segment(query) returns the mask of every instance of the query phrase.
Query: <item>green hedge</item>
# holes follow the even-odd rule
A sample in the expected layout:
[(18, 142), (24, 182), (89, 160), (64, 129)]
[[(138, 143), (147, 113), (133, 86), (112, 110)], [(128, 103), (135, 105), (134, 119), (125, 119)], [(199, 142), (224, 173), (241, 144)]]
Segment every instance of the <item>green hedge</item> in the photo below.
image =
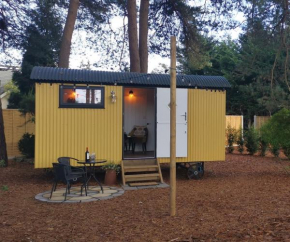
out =
[(19, 151), (27, 158), (33, 158), (34, 156), (34, 151), (35, 137), (34, 135), (29, 133), (25, 133), (19, 141), (18, 144)]
[(265, 141), (269, 144), (270, 149), (275, 156), (279, 156), (279, 148), (283, 149), (285, 155), (290, 159), (290, 110), (283, 108), (278, 112), (271, 117), (260, 129), (261, 135)]

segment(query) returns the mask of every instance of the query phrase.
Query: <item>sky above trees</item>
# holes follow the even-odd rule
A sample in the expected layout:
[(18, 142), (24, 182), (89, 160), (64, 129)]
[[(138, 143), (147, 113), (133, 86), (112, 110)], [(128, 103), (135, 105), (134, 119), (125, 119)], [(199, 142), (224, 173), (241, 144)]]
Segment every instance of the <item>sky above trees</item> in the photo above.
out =
[[(80, 48), (80, 44), (85, 42), (87, 33), (81, 30), (76, 30), (73, 37), (73, 41), (70, 63), (71, 68), (78, 68), (83, 65), (87, 65), (88, 60), (90, 64), (92, 69), (102, 70), (106, 70), (107, 68), (106, 66), (102, 67), (94, 67), (92, 63), (96, 63), (103, 57), (97, 52), (92, 52), (92, 49), (88, 48)], [(242, 32), (242, 28), (239, 26), (234, 29), (224, 30), (212, 30), (208, 35), (220, 41), (225, 40), (229, 38), (233, 40), (236, 40)], [(161, 69), (160, 65), (163, 64), (169, 66), (170, 62), (169, 58), (163, 57), (157, 54), (149, 53), (148, 72), (152, 72), (156, 68)], [(111, 20), (114, 31), (122, 27), (122, 18), (116, 17)], [(241, 23), (241, 25), (244, 20), (243, 13), (239, 12), (235, 15), (235, 19)], [(118, 68), (114, 69), (118, 71)]]
[[(103, 59), (104, 53), (101, 53), (99, 48), (97, 49), (90, 43), (86, 40), (93, 37), (94, 33), (84, 30), (86, 29), (78, 28), (74, 32), (72, 42), (72, 47), (70, 59), (70, 68), (76, 68), (85, 67), (89, 65), (93, 69), (108, 69), (108, 65), (101, 63)], [(0, 50), (0, 64), (20, 65), (22, 58), (22, 51), (14, 48), (6, 48), (4, 53)], [(221, 40), (226, 39), (229, 37), (233, 39), (237, 39), (242, 30), (240, 24), (236, 28), (226, 29), (211, 29), (213, 30), (208, 29), (209, 33), (203, 33), (216, 39)], [(160, 63), (163, 64), (169, 65), (169, 59), (154, 53), (149, 53), (149, 72), (157, 68)], [(115, 16), (110, 19), (110, 27), (115, 31), (119, 31), (123, 28), (123, 24), (127, 25), (127, 18), (123, 18), (122, 16)], [(194, 6), (201, 6), (208, 9), (211, 6), (206, 6), (203, 4), (207, 1), (202, 0), (198, 1), (187, 1), (189, 5)], [(244, 20), (243, 13), (235, 11), (237, 12), (232, 17), (241, 24)], [(121, 69), (117, 66), (112, 65), (109, 69), (116, 70)], [(129, 60), (128, 55), (123, 58), (125, 62)], [(112, 41), (111, 49), (117, 48)], [(81, 25), (81, 21), (78, 19), (76, 25)], [(138, 7), (141, 1), (137, 0), (137, 5)], [(63, 19), (66, 14), (63, 10)], [(177, 41), (177, 45), (181, 45), (181, 43)], [(220, 15), (219, 18), (224, 19)], [(34, 4), (30, 6), (35, 7)], [(209, 18), (204, 16), (203, 18)], [(222, 20), (226, 22), (226, 19)]]
[[(92, 69), (104, 70), (108, 70), (108, 64), (107, 66), (101, 63), (103, 59), (103, 55), (100, 51), (88, 46), (84, 44), (87, 38), (90, 38), (91, 34), (87, 32), (80, 29), (76, 29), (73, 36), (72, 46), (72, 50), (70, 58), (70, 64), (71, 68), (88, 67), (89, 64)], [(225, 40), (229, 38), (234, 40), (237, 39), (242, 31), (242, 26), (245, 20), (244, 14), (240, 11), (234, 10), (232, 17), (234, 21), (237, 21), (237, 26), (233, 27), (226, 27), (222, 29), (212, 28), (207, 28), (207, 33), (200, 31), (205, 35), (213, 38), (220, 41)], [(148, 69), (149, 72), (156, 71), (157, 68), (161, 71), (163, 65), (169, 66), (169, 58), (159, 55), (155, 53), (149, 52), (149, 56)], [(110, 21), (112, 30), (117, 32), (122, 30), (123, 26), (128, 24), (127, 18), (123, 18), (122, 16), (114, 16)], [(213, 7), (211, 6), (205, 6), (206, 1), (202, 0), (198, 1), (187, 1), (189, 5), (197, 7), (201, 7), (208, 9)], [(220, 15), (214, 17), (219, 18), (226, 24), (229, 21), (224, 17)], [(109, 68), (116, 71), (120, 70), (120, 66), (113, 65), (109, 67)], [(129, 62), (129, 56), (126, 56), (123, 61)], [(177, 40), (177, 45), (180, 46), (183, 44)], [(137, 0), (137, 7), (141, 6), (140, 5), (140, 1)], [(110, 46), (112, 49), (117, 47), (113, 44)], [(152, 30), (149, 30), (149, 34), (152, 34)], [(204, 19), (209, 17), (203, 16)]]

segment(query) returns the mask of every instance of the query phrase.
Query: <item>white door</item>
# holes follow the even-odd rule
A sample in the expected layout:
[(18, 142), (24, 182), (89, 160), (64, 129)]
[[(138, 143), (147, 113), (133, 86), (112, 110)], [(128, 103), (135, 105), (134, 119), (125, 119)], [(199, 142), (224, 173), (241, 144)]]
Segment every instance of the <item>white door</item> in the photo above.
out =
[[(169, 106), (170, 100), (170, 88), (157, 88), (157, 150), (156, 157), (170, 157), (170, 110)], [(176, 89), (176, 151), (176, 157), (187, 157), (187, 89)]]

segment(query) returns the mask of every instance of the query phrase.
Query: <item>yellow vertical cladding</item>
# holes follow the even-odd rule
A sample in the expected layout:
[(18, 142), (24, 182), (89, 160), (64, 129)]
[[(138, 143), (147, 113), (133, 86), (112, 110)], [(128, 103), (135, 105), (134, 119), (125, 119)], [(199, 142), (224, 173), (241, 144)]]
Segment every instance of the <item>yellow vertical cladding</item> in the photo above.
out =
[[(120, 163), (122, 158), (122, 103), (123, 89), (119, 86), (105, 86), (105, 109), (67, 108), (59, 108), (59, 84), (40, 84), (36, 83), (36, 122), (35, 133), (36, 137), (35, 144), (35, 168), (43, 168), (52, 167), (52, 162), (57, 162), (57, 157), (66, 156), (74, 157), (80, 160), (84, 160), (86, 147), (88, 147), (90, 153), (94, 152), (97, 159), (105, 159), (116, 163)], [(114, 103), (111, 102), (111, 91), (115, 91), (118, 100)]]
[[(190, 89), (188, 91), (188, 157), (180, 158), (175, 159), (178, 162), (188, 162), (211, 161), (225, 161), (225, 146), (224, 142), (225, 132), (225, 114), (226, 96), (226, 92), (210, 90)], [(158, 158), (160, 163), (165, 163), (169, 162), (169, 158)]]

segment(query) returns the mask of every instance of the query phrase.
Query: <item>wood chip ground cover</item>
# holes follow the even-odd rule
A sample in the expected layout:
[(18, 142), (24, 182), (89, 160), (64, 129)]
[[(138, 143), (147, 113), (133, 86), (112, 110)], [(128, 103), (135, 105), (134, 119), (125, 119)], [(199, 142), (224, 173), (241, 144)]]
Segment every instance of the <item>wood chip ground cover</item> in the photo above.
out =
[[(184, 169), (177, 169), (177, 217), (169, 217), (169, 188), (126, 191), (122, 196), (111, 199), (89, 203), (63, 204), (43, 203), (34, 199), (36, 194), (50, 190), (52, 183), (52, 176), (45, 174), (43, 170), (35, 170), (31, 164), (10, 162), (9, 167), (0, 169), (0, 241), (7, 241), (290, 241), (290, 181), (289, 160), (266, 157), (233, 154), (235, 155), (227, 155), (226, 162), (205, 162), (205, 177), (201, 180), (188, 180)], [(162, 171), (165, 182), (169, 183), (169, 169), (165, 166)], [(8, 186), (8, 191), (4, 191), (3, 186)]]

